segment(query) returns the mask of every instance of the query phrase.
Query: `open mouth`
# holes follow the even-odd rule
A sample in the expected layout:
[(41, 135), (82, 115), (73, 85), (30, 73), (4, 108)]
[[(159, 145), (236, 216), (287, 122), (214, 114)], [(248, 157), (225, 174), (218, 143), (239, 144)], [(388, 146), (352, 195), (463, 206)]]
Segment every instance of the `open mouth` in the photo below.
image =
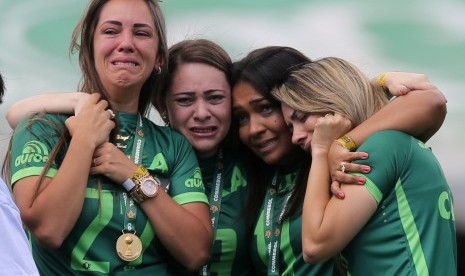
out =
[(125, 66), (134, 67), (138, 65), (137, 63), (133, 62), (124, 62), (119, 61), (115, 62), (112, 62), (113, 65), (118, 66)]

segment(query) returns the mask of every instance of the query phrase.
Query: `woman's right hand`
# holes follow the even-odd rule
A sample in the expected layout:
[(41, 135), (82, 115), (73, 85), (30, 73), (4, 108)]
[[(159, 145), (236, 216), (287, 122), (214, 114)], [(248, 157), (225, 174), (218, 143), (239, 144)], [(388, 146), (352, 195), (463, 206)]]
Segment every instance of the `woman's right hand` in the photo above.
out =
[(113, 144), (109, 142), (105, 142), (96, 148), (94, 152), (93, 157), (92, 166), (90, 172), (91, 175), (97, 175), (101, 174), (104, 175), (116, 183), (123, 183), (127, 179), (132, 176), (134, 172), (137, 168), (137, 165), (130, 159), (119, 149)]
[(71, 136), (74, 138), (78, 137), (86, 140), (96, 147), (107, 141), (108, 141), (111, 130), (115, 127), (115, 123), (110, 117), (110, 112), (105, 109), (108, 107), (108, 102), (104, 100), (100, 100), (100, 96), (97, 92), (84, 99), (81, 103), (79, 113), (69, 117), (65, 122)]

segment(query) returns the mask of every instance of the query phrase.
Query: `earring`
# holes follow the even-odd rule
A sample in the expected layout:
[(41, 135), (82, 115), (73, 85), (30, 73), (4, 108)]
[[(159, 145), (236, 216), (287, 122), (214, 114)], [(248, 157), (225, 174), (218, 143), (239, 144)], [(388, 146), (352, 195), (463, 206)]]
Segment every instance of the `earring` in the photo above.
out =
[(159, 66), (154, 70), (154, 74), (156, 75), (160, 75), (162, 71), (161, 66)]
[(165, 126), (170, 126), (170, 124), (169, 120), (168, 120), (166, 115), (166, 111), (164, 111), (161, 115), (162, 118), (165, 124)]

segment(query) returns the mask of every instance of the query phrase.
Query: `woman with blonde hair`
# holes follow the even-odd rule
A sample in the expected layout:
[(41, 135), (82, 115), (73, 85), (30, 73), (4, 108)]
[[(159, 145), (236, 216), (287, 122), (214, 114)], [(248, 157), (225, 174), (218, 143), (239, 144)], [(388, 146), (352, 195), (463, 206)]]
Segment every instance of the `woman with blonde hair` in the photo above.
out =
[[(352, 143), (350, 137), (343, 134), (364, 122), (389, 102), (381, 87), (372, 84), (355, 66), (342, 59), (330, 57), (320, 59), (293, 69), (286, 81), (271, 93), (280, 102), (285, 120), (292, 132), (292, 142), (312, 154), (312, 162), (307, 184), (302, 217), (302, 241), (304, 260), (311, 263), (318, 263), (337, 255), (342, 249), (341, 260), (350, 275), (380, 274), (391, 275), (456, 275), (457, 265), (454, 216), (452, 195), (440, 165), (429, 148), (423, 142), (403, 132), (392, 130), (378, 131), (370, 136), (356, 150), (368, 153), (368, 158), (362, 162), (372, 169), (365, 174), (351, 173), (365, 179), (365, 185), (344, 185), (345, 200), (339, 200), (328, 193), (331, 180), (328, 165), (328, 153), (333, 143)], [(341, 162), (340, 167), (341, 172), (354, 171), (359, 161), (352, 163)]]

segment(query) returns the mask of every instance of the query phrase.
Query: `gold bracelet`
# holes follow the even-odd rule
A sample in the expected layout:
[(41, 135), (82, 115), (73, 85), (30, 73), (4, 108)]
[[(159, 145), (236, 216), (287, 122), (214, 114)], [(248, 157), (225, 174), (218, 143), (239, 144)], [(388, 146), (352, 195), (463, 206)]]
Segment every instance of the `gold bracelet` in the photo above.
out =
[(131, 177), (131, 179), (136, 185), (140, 185), (142, 179), (149, 175), (149, 174), (148, 170), (141, 165), (139, 165)]
[(337, 140), (341, 145), (343, 147), (350, 151), (353, 151), (357, 149), (357, 147), (355, 143), (348, 135), (345, 135), (337, 139)]
[(379, 86), (380, 87), (384, 89), (386, 89), (385, 84), (385, 78), (387, 74), (387, 72), (384, 72), (384, 73), (380, 75), (377, 82)]

